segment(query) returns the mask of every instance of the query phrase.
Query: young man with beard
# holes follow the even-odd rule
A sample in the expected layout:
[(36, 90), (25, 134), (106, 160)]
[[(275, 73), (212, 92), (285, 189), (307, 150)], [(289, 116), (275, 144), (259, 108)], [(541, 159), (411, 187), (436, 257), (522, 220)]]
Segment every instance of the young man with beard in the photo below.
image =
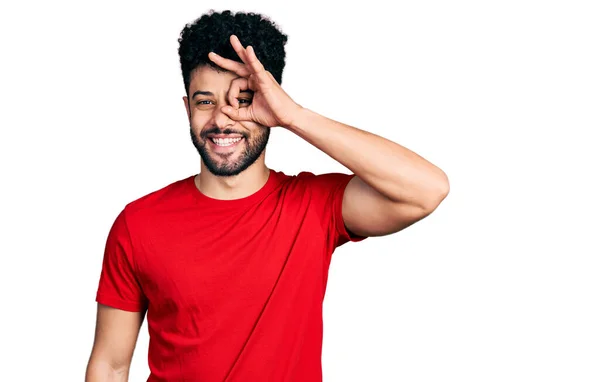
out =
[[(146, 314), (150, 338), (148, 361), (151, 373), (147, 381), (321, 381), (322, 306), (332, 252), (345, 242), (394, 233), (429, 215), (447, 195), (449, 187), (445, 173), (410, 150), (374, 134), (331, 120), (297, 104), (280, 86), (284, 64), (286, 36), (268, 19), (253, 13), (210, 12), (183, 28), (179, 51), (186, 95), (183, 99), (189, 120), (191, 138), (201, 157), (201, 171), (127, 204), (117, 217), (108, 235), (97, 296), (98, 308), (96, 334), (87, 370), (87, 381), (126, 381), (140, 326)], [(334, 173), (315, 175), (306, 171), (293, 176), (265, 167), (265, 151), (271, 127), (287, 128), (351, 170), (353, 174)]]

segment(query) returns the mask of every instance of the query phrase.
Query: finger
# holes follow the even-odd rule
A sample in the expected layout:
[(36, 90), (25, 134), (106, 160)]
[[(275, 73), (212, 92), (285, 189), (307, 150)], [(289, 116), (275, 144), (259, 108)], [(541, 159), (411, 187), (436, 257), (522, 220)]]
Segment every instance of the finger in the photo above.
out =
[(257, 57), (254, 50), (252, 46), (248, 46), (247, 49), (247, 60), (246, 64), (249, 65), (252, 71), (257, 74), (261, 73), (265, 71), (264, 67)]
[(241, 43), (238, 37), (237, 36), (232, 34), (230, 37), (230, 42), (232, 46), (242, 61), (246, 64), (248, 63), (246, 50)]
[(248, 79), (242, 77), (235, 79), (231, 82), (230, 87), (228, 93), (228, 100), (230, 105), (237, 109), (239, 108), (239, 104), (238, 97), (241, 91), (248, 90), (249, 88)]
[(220, 109), (232, 119), (238, 121), (243, 121), (241, 120), (249, 121), (253, 121), (252, 114), (251, 116), (250, 108), (241, 108), (235, 109), (231, 106), (226, 106)]
[(223, 57), (211, 51), (208, 56), (211, 61), (212, 61), (220, 67), (229, 71), (233, 72), (242, 77), (246, 77), (250, 75), (250, 71), (245, 64), (232, 60)]

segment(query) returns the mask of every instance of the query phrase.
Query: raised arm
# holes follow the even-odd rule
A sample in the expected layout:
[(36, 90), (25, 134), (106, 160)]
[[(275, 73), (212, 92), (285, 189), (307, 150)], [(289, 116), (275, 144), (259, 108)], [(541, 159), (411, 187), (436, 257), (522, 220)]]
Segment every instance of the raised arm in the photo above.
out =
[[(350, 231), (360, 236), (381, 236), (400, 231), (432, 213), (449, 193), (449, 179), (442, 170), (412, 151), (392, 141), (371, 133), (322, 116), (295, 103), (260, 62), (251, 46), (245, 48), (236, 36), (232, 35), (230, 40), (242, 63), (210, 53), (209, 58), (218, 65), (239, 75), (232, 83), (229, 93), (230, 104), (220, 109), (235, 121), (249, 120), (265, 126), (281, 126), (293, 132), (352, 171), (356, 177), (349, 182), (344, 193), (342, 212), (345, 225)], [(239, 108), (235, 100), (240, 91), (249, 89), (255, 93), (250, 107)], [(390, 123), (394, 123), (392, 110), (382, 108), (373, 112), (388, 113)]]
[(131, 312), (110, 307), (98, 303), (95, 335), (93, 347), (86, 371), (85, 382), (128, 382), (129, 370), (138, 335), (145, 316), (145, 311), (139, 312)]

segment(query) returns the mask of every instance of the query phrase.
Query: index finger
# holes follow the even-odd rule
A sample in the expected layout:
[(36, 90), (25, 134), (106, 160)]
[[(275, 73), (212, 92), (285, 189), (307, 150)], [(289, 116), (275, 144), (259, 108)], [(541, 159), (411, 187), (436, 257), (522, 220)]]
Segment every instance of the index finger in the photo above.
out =
[(223, 57), (213, 52), (209, 52), (209, 59), (222, 68), (233, 72), (242, 77), (246, 77), (250, 75), (250, 71), (248, 69), (245, 64), (232, 60)]

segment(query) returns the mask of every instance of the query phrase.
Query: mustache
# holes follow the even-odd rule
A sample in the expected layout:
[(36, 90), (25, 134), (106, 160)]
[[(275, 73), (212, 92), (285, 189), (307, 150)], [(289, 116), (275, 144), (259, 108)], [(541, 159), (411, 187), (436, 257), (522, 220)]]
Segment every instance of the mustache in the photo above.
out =
[(207, 129), (202, 131), (200, 135), (203, 139), (206, 139), (208, 134), (237, 134), (241, 135), (246, 138), (247, 138), (247, 134), (244, 132), (239, 131), (229, 128), (222, 130), (221, 129), (217, 127), (212, 127), (214, 128)]

